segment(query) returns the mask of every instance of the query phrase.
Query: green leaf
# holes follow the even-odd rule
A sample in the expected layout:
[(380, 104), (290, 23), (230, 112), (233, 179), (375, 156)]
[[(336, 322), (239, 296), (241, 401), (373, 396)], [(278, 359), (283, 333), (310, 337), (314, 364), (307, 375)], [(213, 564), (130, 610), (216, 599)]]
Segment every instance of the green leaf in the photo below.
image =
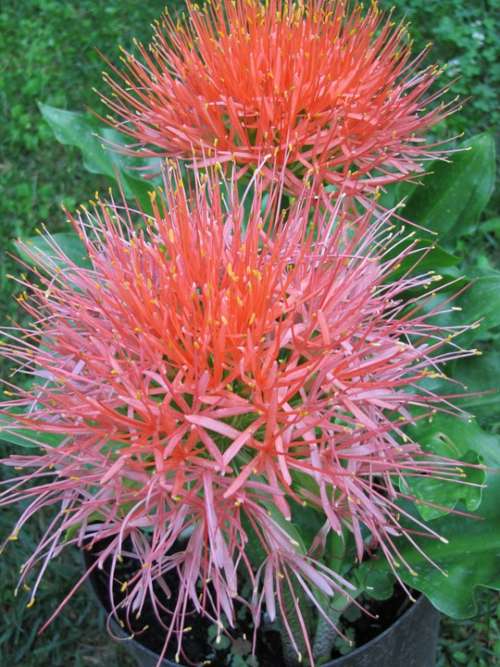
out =
[[(450, 326), (462, 327), (468, 325), (475, 325), (457, 337), (457, 342), (463, 347), (472, 346), (479, 341), (485, 341), (495, 338), (500, 330), (500, 272), (495, 271), (490, 273), (481, 275), (468, 284), (454, 283), (433, 297), (431, 296), (424, 306), (427, 312), (441, 303), (448, 312), (434, 316), (432, 321), (443, 327)], [(459, 296), (453, 298), (462, 287), (466, 287)], [(447, 299), (452, 299), (449, 303), (444, 304)]]
[(446, 244), (452, 243), (476, 224), (493, 191), (495, 179), (495, 144), (492, 136), (485, 133), (473, 137), (463, 145), (464, 151), (452, 155), (449, 162), (435, 161), (429, 169), (430, 173), (424, 178), (424, 186), (416, 188), (409, 198), (403, 213), (404, 217), (430, 230), (439, 234), (440, 244), (444, 240)]
[(340, 573), (346, 553), (346, 537), (345, 530), (341, 535), (337, 535), (334, 531), (329, 531), (326, 541), (326, 546), (324, 558), (325, 564), (331, 569), (338, 573)]
[(262, 544), (245, 512), (241, 511), (241, 520), (242, 526), (247, 536), (247, 541), (245, 549), (247, 555), (255, 569), (258, 569), (267, 556)]
[[(474, 452), (479, 456), (489, 459), (495, 455), (495, 450), (493, 445), (495, 438), (484, 432), (474, 420), (465, 420), (448, 414), (438, 413), (428, 419), (417, 421), (415, 425), (409, 427), (408, 432), (413, 437), (427, 450), (441, 456), (460, 459), (469, 452)], [(488, 444), (490, 448), (485, 452), (485, 448)], [(500, 447), (498, 452), (500, 456)]]
[(270, 503), (265, 502), (261, 503), (266, 507), (273, 521), (289, 536), (292, 546), (300, 553), (305, 554), (307, 551), (302, 535), (297, 529), (293, 522), (287, 520), (276, 506)]
[(150, 211), (149, 191), (153, 188), (144, 180), (130, 173), (131, 166), (137, 166), (137, 161), (127, 160), (123, 155), (112, 150), (109, 145), (125, 146), (124, 135), (104, 125), (92, 116), (88, 114), (59, 109), (43, 104), (39, 104), (40, 111), (52, 129), (56, 138), (60, 143), (77, 147), (82, 153), (84, 166), (89, 172), (107, 176), (122, 187), (126, 197), (136, 199), (146, 211)]
[[(445, 541), (419, 537), (417, 542), (429, 557), (445, 571), (445, 575), (429, 562), (410, 544), (402, 538), (396, 540), (401, 555), (417, 574), (413, 575), (402, 565), (398, 574), (409, 585), (425, 594), (437, 608), (447, 615), (457, 618), (472, 617), (476, 612), (476, 588), (481, 586), (500, 590), (500, 475), (498, 471), (500, 464), (500, 443), (497, 437), (487, 434), (474, 422), (464, 423), (443, 414), (440, 420), (440, 428), (460, 451), (467, 447), (476, 453), (491, 469), (487, 475), (482, 501), (473, 518), (468, 518), (451, 514), (433, 521), (431, 526)], [(389, 568), (385, 560), (371, 560), (362, 566), (370, 571), (389, 572)]]
[(418, 186), (415, 182), (399, 181), (386, 186), (382, 192), (378, 203), (383, 207), (387, 209), (391, 209), (395, 207), (399, 204), (406, 198), (406, 199), (410, 197)]
[(466, 323), (471, 323), (477, 320), (481, 320), (480, 326), (474, 330), (474, 340), (486, 340), (492, 337), (496, 333), (496, 329), (500, 328), (500, 272), (493, 272), (486, 275), (482, 275), (474, 280), (471, 285), (457, 301), (456, 304), (462, 308), (462, 320)]
[(40, 256), (47, 256), (53, 259), (54, 265), (64, 269), (65, 263), (54, 256), (54, 252), (48, 240), (52, 240), (60, 247), (67, 257), (77, 265), (86, 268), (92, 268), (85, 246), (76, 233), (51, 233), (50, 237), (43, 235), (38, 235), (16, 243), (16, 248), (21, 257), (31, 264), (37, 263), (26, 251), (23, 245), (27, 245), (31, 251)]
[[(423, 502), (417, 504), (417, 509), (424, 520), (429, 521), (449, 513), (459, 502), (463, 502), (467, 511), (475, 511), (480, 503), (486, 475), (484, 470), (479, 469), (464, 465), (462, 469), (463, 473), (463, 483), (458, 483), (453, 480), (448, 481), (434, 479), (430, 476), (405, 478), (401, 485), (405, 491), (410, 493)], [(448, 457), (474, 465), (482, 463), (481, 457), (473, 449), (466, 435), (468, 431), (468, 424), (458, 419), (445, 415), (439, 414), (428, 420), (421, 420), (407, 429), (410, 436), (421, 445), (424, 450), (440, 456)], [(443, 509), (430, 506), (426, 503), (440, 505)]]
[(355, 572), (356, 584), (366, 595), (376, 600), (386, 600), (392, 597), (394, 590), (395, 579), (393, 573), (385, 569), (381, 568), (377, 569), (373, 567), (362, 566)]
[(254, 656), (243, 656), (232, 653), (231, 664), (230, 662), (231, 667), (256, 667), (258, 664), (254, 658)]
[[(424, 520), (429, 521), (448, 514), (462, 501), (469, 512), (477, 509), (481, 500), (481, 486), (485, 479), (485, 471), (464, 466), (463, 481), (477, 486), (467, 486), (454, 480), (446, 481), (433, 479), (432, 477), (407, 478), (402, 485), (404, 491), (413, 495), (417, 498), (416, 504), (420, 515)], [(469, 452), (459, 460), (471, 464), (479, 464), (480, 460), (476, 454)], [(436, 440), (444, 435), (440, 433), (435, 433)], [(437, 504), (441, 507), (433, 507)]]
[[(457, 266), (460, 260), (457, 256), (446, 251), (442, 248), (436, 245), (430, 246), (428, 242), (418, 240), (414, 247), (422, 251), (405, 258), (399, 265), (390, 275), (388, 281), (393, 282), (408, 272), (417, 275), (432, 271), (438, 274), (447, 273), (450, 268)], [(387, 259), (403, 250), (403, 244), (399, 244), (392, 254), (391, 250), (387, 254)], [(412, 237), (405, 245), (408, 246), (415, 241)]]
[(498, 236), (500, 233), (500, 217), (496, 217), (483, 222), (480, 226), (477, 231), (484, 233), (493, 233)]
[(14, 419), (4, 414), (0, 414), (0, 440), (9, 443), (26, 448), (38, 448), (39, 444), (46, 444), (52, 446), (58, 446), (64, 438), (64, 435), (60, 435), (51, 433), (46, 433), (28, 429), (12, 428)]
[(455, 403), (478, 418), (492, 421), (500, 419), (500, 401), (498, 385), (498, 380), (500, 376), (500, 350), (493, 350), (486, 351), (481, 357), (461, 359), (452, 363), (447, 370), (449, 376), (463, 383), (467, 388), (467, 393), (464, 398), (459, 400), (455, 399)]
[[(300, 542), (306, 552), (311, 546), (313, 541), (324, 523), (324, 517), (321, 511), (310, 505), (305, 506), (291, 500), (289, 504), (291, 508), (292, 516), (292, 522), (281, 521), (280, 525), (291, 535), (292, 539), (297, 539), (289, 531), (290, 523), (292, 524), (293, 528), (300, 536)], [(273, 519), (276, 519), (273, 513)]]

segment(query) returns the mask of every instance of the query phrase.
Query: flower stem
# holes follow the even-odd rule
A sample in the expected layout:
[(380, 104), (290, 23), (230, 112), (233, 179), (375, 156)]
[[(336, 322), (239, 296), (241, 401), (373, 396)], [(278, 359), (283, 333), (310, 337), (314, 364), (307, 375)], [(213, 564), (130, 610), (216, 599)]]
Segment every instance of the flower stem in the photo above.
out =
[(319, 616), (313, 643), (313, 654), (317, 665), (319, 665), (331, 659), (331, 655), (338, 633), (335, 628), (338, 627), (339, 621), (342, 615), (351, 604), (354, 598), (361, 594), (362, 590), (359, 589), (355, 591), (349, 592), (349, 596), (337, 595), (328, 605), (325, 609), (326, 615), (331, 623), (322, 615)]

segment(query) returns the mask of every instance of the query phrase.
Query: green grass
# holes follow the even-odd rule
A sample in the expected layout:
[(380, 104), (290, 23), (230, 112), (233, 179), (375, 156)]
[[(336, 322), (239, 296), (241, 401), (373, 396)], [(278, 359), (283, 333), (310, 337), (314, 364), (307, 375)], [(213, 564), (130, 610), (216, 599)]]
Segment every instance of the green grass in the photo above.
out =
[[(57, 145), (37, 108), (38, 101), (73, 110), (100, 107), (91, 87), (100, 85), (101, 60), (95, 48), (117, 61), (119, 44), (130, 48), (133, 35), (146, 41), (151, 33), (150, 22), (162, 12), (163, 0), (108, 0), (102, 3), (95, 0), (2, 0), (0, 7), (0, 62), (7, 64), (0, 69), (0, 257), (0, 325), (19, 315), (13, 297), (15, 285), (6, 275), (17, 270), (9, 256), (14, 238), (30, 236), (42, 221), (54, 232), (64, 226), (60, 203), (70, 208), (90, 197), (102, 184), (99, 178), (82, 171), (78, 151)], [(13, 594), (18, 570), (43, 528), (43, 517), (8, 548), (0, 561), (0, 610), (3, 621), (0, 625), (0, 664), (27, 667), (110, 667), (134, 664), (107, 637), (92, 600), (85, 590), (79, 592), (41, 638), (36, 632), (77, 578), (82, 568), (75, 554), (68, 554), (50, 568), (35, 607), (26, 609), (27, 592), (22, 591), (16, 599)], [(396, 0), (396, 14), (413, 20), (417, 49), (432, 41), (436, 44), (432, 59), (449, 64), (446, 76), (449, 81), (460, 71), (463, 77), (453, 87), (458, 94), (472, 98), (459, 115), (449, 120), (441, 132), (449, 135), (463, 130), (468, 134), (497, 125), (499, 118), (499, 103), (494, 91), (500, 77), (492, 2), (470, 2), (466, 0)], [(499, 597), (485, 592), (478, 617), (465, 623), (443, 622), (439, 667), (490, 667), (500, 657), (500, 635), (498, 625)], [(2, 510), (0, 517), (0, 539), (9, 533), (18, 509)], [(481, 249), (490, 256), (499, 256), (497, 240), (490, 240), (494, 247)], [(489, 206), (494, 215), (498, 200)]]
[(443, 618), (441, 625), (439, 658), (436, 667), (491, 667), (500, 664), (500, 595), (485, 591), (480, 596), (478, 614), (475, 618), (459, 623)]
[[(72, 598), (61, 614), (42, 636), (38, 636), (37, 632), (82, 575), (83, 570), (78, 553), (69, 551), (59, 559), (57, 566), (51, 568), (34, 606), (27, 609), (29, 591), (21, 590), (15, 598), (14, 589), (20, 564), (30, 555), (35, 546), (37, 537), (42, 534), (45, 517), (41, 516), (22, 535), (21, 539), (4, 552), (0, 566), (1, 587), (0, 602), (2, 621), (0, 628), (0, 665), (18, 665), (24, 667), (114, 667), (118, 665), (125, 667), (134, 667), (135, 663), (130, 658), (123, 647), (110, 641), (105, 629), (105, 619), (85, 586)], [(3, 540), (11, 529), (14, 512), (4, 509), (0, 516), (0, 533)]]
[(148, 41), (152, 31), (150, 24), (162, 11), (165, 5), (163, 0), (140, 2), (136, 0), (116, 0), (100, 3), (90, 0), (63, 2), (59, 0), (3, 0), (0, 6), (1, 62), (10, 66), (0, 68), (0, 193), (0, 322), (18, 312), (11, 296), (16, 287), (8, 277), (17, 267), (7, 254), (13, 251), (12, 240), (33, 235), (37, 226), (44, 221), (52, 232), (64, 226), (64, 218), (60, 207), (62, 203), (70, 209), (89, 198), (103, 184), (99, 178), (82, 170), (78, 150), (57, 145), (49, 128), (41, 116), (37, 104), (41, 101), (56, 107), (81, 110), (88, 108), (101, 109), (98, 97), (91, 88), (101, 86), (101, 74), (104, 64), (96, 48), (116, 62), (119, 56), (118, 45), (132, 49), (132, 37)]

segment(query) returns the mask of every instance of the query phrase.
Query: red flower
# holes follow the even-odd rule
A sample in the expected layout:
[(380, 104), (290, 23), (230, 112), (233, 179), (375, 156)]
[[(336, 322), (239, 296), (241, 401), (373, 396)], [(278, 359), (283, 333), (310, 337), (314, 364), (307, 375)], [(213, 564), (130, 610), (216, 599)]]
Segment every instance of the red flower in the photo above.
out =
[[(293, 579), (311, 598), (313, 588), (330, 594), (349, 585), (314, 559), (328, 531), (351, 530), (361, 559), (366, 545), (360, 529), (365, 528), (392, 564), (399, 552), (393, 538), (403, 535), (413, 543), (412, 530), (401, 526), (395, 477), (432, 475), (454, 481), (456, 462), (427, 455), (401, 432), (413, 406), (447, 407), (447, 402), (420, 388), (418, 383), (441, 363), (465, 354), (458, 346), (440, 352), (452, 330), (437, 329), (418, 309), (418, 299), (401, 300), (405, 290), (433, 282), (431, 274), (386, 282), (393, 268), (413, 252), (412, 246), (397, 252), (400, 241), (365, 214), (352, 229), (341, 214), (320, 213), (303, 200), (283, 217), (276, 213), (276, 192), (271, 192), (265, 208), (261, 184), (257, 181), (250, 213), (232, 190), (227, 207), (216, 178), (200, 177), (194, 193), (187, 195), (176, 175), (165, 181), (166, 203), (153, 200), (154, 216), (133, 212), (124, 204), (104, 204), (72, 220), (87, 248), (93, 268), (79, 268), (53, 243), (53, 258), (36, 255), (43, 269), (25, 305), (36, 321), (31, 329), (3, 333), (14, 340), (0, 349), (38, 380), (7, 403), (14, 431), (25, 428), (62, 437), (58, 447), (42, 445), (42, 453), (12, 457), (7, 464), (36, 470), (12, 481), (12, 486), (0, 495), (0, 505), (31, 498), (13, 534), (40, 508), (60, 502), (60, 512), (23, 571), (23, 580), (39, 561), (42, 569), (65, 545), (90, 539), (116, 562), (129, 536), (141, 566), (129, 584), (125, 605), (136, 614), (152, 591), (151, 583), (174, 569), (180, 574), (179, 594), (166, 633), (166, 642), (176, 632), (179, 652), (186, 615), (191, 607), (221, 623), (222, 614), (233, 625), (235, 600), (241, 600), (242, 581), (251, 581), (254, 592), (248, 604), (258, 628), (263, 601), (271, 618), (283, 602), (283, 589)], [(286, 528), (297, 507), (306, 505), (325, 524), (314, 543), (301, 549)], [(260, 561), (252, 560), (246, 548), (251, 540), (260, 544)], [(418, 530), (432, 530), (408, 516)]]
[(306, 182), (315, 181), (360, 198), (393, 181), (406, 179), (423, 170), (423, 161), (437, 155), (421, 135), (450, 112), (445, 105), (428, 107), (442, 93), (428, 94), (440, 71), (435, 66), (419, 69), (425, 52), (412, 59), (406, 27), (383, 17), (375, 3), (365, 12), (342, 0), (318, 0), (306, 3), (271, 0), (264, 5), (258, 0), (217, 0), (202, 7), (189, 5), (188, 18), (176, 24), (167, 15), (155, 28), (154, 39), (148, 50), (139, 44), (140, 59), (124, 52), (124, 71), (113, 68), (118, 80), (105, 75), (114, 95), (102, 98), (115, 115), (114, 125), (137, 141), (137, 153), (144, 156), (173, 156), (199, 164), (236, 161), (244, 172), (262, 162), (268, 155), (285, 167), (286, 188), (298, 195)]

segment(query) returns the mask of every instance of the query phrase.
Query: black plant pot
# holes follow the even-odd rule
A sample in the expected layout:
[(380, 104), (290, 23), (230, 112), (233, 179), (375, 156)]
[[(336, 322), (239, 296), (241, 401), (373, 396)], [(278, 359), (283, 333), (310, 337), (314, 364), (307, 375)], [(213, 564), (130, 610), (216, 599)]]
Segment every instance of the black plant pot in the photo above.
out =
[[(425, 597), (421, 596), (417, 601), (395, 620), (393, 624), (374, 638), (345, 656), (330, 661), (322, 667), (434, 667), (435, 665), (439, 625), (439, 614)], [(116, 636), (123, 637), (124, 644), (137, 661), (138, 667), (157, 667), (159, 655), (139, 642), (130, 638), (116, 622), (112, 621), (111, 625)], [(89, 579), (90, 585), (99, 604), (106, 609), (94, 570)], [(184, 667), (165, 658), (161, 663), (161, 667)], [(92, 563), (93, 558), (85, 553), (84, 560), (87, 567)], [(285, 667), (276, 663), (276, 667)]]

